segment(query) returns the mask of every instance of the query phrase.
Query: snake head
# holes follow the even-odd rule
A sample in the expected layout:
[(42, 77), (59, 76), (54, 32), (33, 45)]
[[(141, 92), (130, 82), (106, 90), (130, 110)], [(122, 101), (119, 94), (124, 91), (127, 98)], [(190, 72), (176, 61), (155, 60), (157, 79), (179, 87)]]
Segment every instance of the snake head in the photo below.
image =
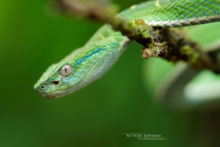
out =
[(83, 77), (86, 76), (87, 69), (83, 68), (83, 64), (78, 64), (79, 60), (81, 57), (81, 51), (82, 50), (78, 49), (77, 50), (73, 52), (70, 56), (68, 56), (58, 63), (51, 66), (46, 70), (41, 77), (34, 86), (34, 89), (43, 96), (49, 99), (53, 99), (67, 95), (67, 94), (72, 93), (81, 88), (82, 82)]
[(67, 64), (63, 66), (59, 64), (55, 64), (51, 66), (50, 66), (37, 82), (34, 86), (34, 89), (38, 91), (41, 95), (49, 99), (52, 99), (63, 96), (64, 95), (69, 91), (67, 90), (70, 85), (70, 84), (67, 79), (68, 79), (71, 77), (72, 71), (71, 65)]
[(47, 98), (52, 99), (58, 98), (74, 92), (78, 90), (101, 77), (108, 71), (118, 58), (120, 54), (118, 50), (120, 43), (111, 43), (108, 45), (100, 45), (100, 44), (84, 48), (79, 49), (74, 52), (69, 56), (65, 58), (60, 62), (49, 67), (36, 84), (35, 83), (34, 89), (38, 91), (42, 95)]
[[(43, 96), (49, 99), (53, 99), (61, 97), (74, 92), (86, 85), (88, 83), (83, 79), (87, 76), (88, 72), (93, 65), (85, 62), (86, 63), (80, 63), (79, 65), (79, 61), (81, 58), (81, 54), (78, 52), (81, 50), (76, 50), (76, 51), (57, 64), (54, 64), (47, 69), (46, 71), (37, 82), (34, 86), (34, 89)], [(91, 65), (90, 66), (85, 66), (85, 64)]]

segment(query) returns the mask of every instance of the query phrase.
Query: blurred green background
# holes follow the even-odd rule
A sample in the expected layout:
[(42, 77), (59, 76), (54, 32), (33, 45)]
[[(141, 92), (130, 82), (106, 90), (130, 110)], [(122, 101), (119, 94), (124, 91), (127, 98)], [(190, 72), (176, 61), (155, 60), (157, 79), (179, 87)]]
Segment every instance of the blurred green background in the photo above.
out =
[[(214, 125), (209, 126), (210, 122), (218, 124), (213, 118), (219, 117), (219, 113), (179, 113), (163, 109), (154, 104), (151, 86), (147, 91), (143, 79), (144, 61), (140, 56), (141, 46), (135, 43), (130, 46), (110, 72), (109, 72), (101, 79), (91, 85), (76, 93), (57, 100), (50, 101), (42, 97), (33, 90), (34, 84), (49, 65), (60, 60), (74, 49), (83, 45), (101, 25), (90, 21), (76, 19), (56, 13), (51, 7), (49, 2), (45, 0), (29, 1), (31, 0), (0, 0), (0, 64), (1, 70), (0, 75), (1, 79), (0, 112), (0, 147), (68, 147), (72, 146), (81, 147), (143, 147), (150, 146), (148, 147), (193, 146), (209, 146), (211, 141), (216, 140), (217, 136), (213, 135)], [(123, 133), (133, 133), (160, 134), (168, 140), (165, 141), (144, 141), (126, 137)], [(142, 0), (120, 0), (118, 3), (123, 9)]]

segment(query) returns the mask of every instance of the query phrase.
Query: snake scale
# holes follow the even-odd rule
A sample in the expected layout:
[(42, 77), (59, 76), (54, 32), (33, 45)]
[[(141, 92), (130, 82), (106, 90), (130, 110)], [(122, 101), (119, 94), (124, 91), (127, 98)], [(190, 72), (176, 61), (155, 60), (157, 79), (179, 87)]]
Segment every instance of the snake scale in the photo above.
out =
[[(104, 75), (112, 66), (117, 60), (126, 48), (126, 47), (131, 40), (127, 37), (122, 35), (121, 33), (114, 30), (112, 28), (108, 23), (98, 30), (90, 40), (82, 47), (73, 51), (73, 52), (58, 63), (50, 66), (34, 86), (34, 88), (42, 95), (50, 99), (61, 97), (74, 92), (86, 86)], [(149, 28), (158, 27), (168, 28), (177, 27), (188, 26), (197, 24), (201, 24), (220, 20), (220, 0), (158, 0), (152, 1), (144, 2), (140, 4), (134, 5), (118, 14), (118, 16), (136, 25), (135, 22), (136, 19), (142, 19)]]

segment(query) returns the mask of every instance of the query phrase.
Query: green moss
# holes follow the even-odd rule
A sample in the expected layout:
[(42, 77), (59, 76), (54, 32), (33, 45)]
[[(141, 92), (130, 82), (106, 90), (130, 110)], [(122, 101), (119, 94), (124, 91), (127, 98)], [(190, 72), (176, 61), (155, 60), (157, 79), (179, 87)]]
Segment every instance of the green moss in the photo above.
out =
[(188, 61), (187, 62), (191, 64), (195, 63), (195, 61), (196, 63), (199, 57), (199, 53), (192, 49), (194, 48), (190, 47), (192, 46), (186, 45), (184, 46), (183, 46), (181, 50), (181, 54), (184, 56), (187, 56)]

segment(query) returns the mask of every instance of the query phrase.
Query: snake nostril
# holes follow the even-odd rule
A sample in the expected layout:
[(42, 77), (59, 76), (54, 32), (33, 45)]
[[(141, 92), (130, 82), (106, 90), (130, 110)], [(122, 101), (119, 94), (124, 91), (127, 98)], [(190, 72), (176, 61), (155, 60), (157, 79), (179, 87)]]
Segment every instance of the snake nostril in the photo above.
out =
[(51, 83), (55, 85), (58, 85), (59, 83), (59, 81), (52, 81)]

